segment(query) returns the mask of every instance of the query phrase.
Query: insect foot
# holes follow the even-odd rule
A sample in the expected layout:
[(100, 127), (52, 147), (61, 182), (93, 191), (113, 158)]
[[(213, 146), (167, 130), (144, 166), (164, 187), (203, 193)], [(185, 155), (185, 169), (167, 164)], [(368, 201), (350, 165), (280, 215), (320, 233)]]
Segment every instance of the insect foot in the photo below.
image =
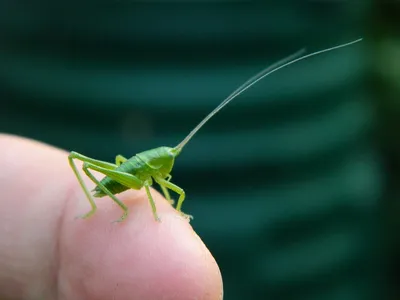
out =
[(181, 211), (178, 212), (182, 215), (180, 216), (184, 217), (189, 223), (191, 220), (192, 219), (194, 219), (192, 215), (190, 215), (186, 214)]
[(126, 218), (128, 215), (128, 211), (126, 210), (122, 216), (118, 219), (117, 220), (110, 222), (113, 223), (119, 223), (126, 219)]
[(86, 219), (93, 215), (96, 211), (96, 209), (94, 209), (85, 214), (81, 215), (78, 215), (74, 218), (77, 219)]

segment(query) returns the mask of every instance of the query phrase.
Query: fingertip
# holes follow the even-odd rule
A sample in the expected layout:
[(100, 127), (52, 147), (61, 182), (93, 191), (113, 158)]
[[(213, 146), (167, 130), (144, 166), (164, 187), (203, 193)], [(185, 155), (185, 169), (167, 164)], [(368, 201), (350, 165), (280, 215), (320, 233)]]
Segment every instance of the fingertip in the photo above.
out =
[[(217, 263), (207, 248), (190, 225), (187, 219), (179, 214), (160, 194), (152, 190), (153, 197), (156, 203), (157, 211), (161, 221), (157, 222), (154, 218), (145, 191), (129, 191), (118, 196), (129, 207), (129, 216), (121, 223), (110, 223), (123, 212), (108, 198), (98, 199), (98, 210), (93, 216), (85, 220), (67, 221), (68, 225), (63, 227), (64, 231), (61, 247), (62, 251), (61, 274), (67, 278), (68, 285), (61, 287), (63, 292), (71, 299), (84, 296), (88, 299), (110, 299), (119, 297), (133, 299), (201, 299), (208, 300), (221, 299), (222, 291), (222, 279)], [(69, 207), (69, 211), (76, 211), (75, 207)]]

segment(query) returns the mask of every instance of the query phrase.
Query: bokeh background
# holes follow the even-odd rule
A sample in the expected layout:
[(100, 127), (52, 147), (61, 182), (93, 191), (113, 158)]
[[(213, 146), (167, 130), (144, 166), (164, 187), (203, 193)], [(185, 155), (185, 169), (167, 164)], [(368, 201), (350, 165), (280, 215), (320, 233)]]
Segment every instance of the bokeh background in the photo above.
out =
[(129, 157), (138, 152), (163, 145), (174, 146), (231, 91), (265, 66), (290, 54), (305, 46), (311, 52), (363, 37), (362, 43), (304, 61), (271, 76), (241, 96), (210, 121), (186, 147), (175, 164), (172, 181), (186, 190), (187, 197), (183, 210), (196, 218), (191, 223), (217, 259), (223, 275), (226, 299), (342, 300), (399, 299), (398, 291), (400, 207), (399, 201), (400, 165), (400, 1), (294, 1), (195, 1), (73, 0), (66, 2), (0, 0), (0, 131), (32, 138), (99, 159), (113, 161), (117, 153)]

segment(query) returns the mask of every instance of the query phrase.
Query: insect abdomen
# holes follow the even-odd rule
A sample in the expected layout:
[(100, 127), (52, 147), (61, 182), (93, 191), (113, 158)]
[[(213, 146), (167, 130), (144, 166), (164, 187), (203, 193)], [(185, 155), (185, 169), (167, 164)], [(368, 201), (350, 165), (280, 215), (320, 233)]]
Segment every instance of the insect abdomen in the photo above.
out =
[[(135, 156), (120, 165), (116, 170), (122, 172), (131, 174), (136, 175), (145, 168), (148, 167), (144, 163), (139, 160)], [(107, 176), (100, 181), (112, 194), (118, 194), (131, 188), (127, 187), (121, 184)], [(95, 197), (102, 197), (106, 195), (100, 188), (101, 187), (96, 186), (96, 188), (92, 191), (96, 192), (92, 195)]]
[[(112, 194), (116, 194), (120, 193), (129, 189), (129, 188), (123, 185), (108, 177), (106, 177), (102, 179), (101, 182)], [(96, 186), (96, 188), (92, 191), (96, 192), (92, 195), (95, 197), (102, 197), (106, 195), (99, 187), (100, 186)]]

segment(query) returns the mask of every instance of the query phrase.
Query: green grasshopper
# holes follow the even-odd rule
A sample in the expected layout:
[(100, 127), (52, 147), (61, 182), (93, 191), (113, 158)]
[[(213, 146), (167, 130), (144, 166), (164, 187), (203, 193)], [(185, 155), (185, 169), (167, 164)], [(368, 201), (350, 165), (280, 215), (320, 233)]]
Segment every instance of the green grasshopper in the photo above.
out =
[[(139, 153), (128, 159), (120, 155), (116, 156), (115, 164), (93, 159), (80, 154), (76, 152), (71, 152), (68, 157), (69, 163), (90, 203), (91, 207), (91, 211), (79, 217), (86, 218), (94, 214), (97, 208), (93, 197), (103, 197), (107, 195), (123, 209), (123, 215), (116, 222), (124, 221), (128, 214), (128, 207), (122, 202), (115, 195), (127, 190), (132, 189), (139, 190), (144, 187), (146, 191), (152, 210), (153, 215), (156, 221), (161, 221), (157, 213), (156, 206), (150, 191), (150, 187), (153, 183), (153, 180), (159, 184), (167, 200), (173, 205), (168, 189), (177, 193), (179, 198), (175, 209), (190, 220), (191, 216), (184, 214), (181, 210), (182, 204), (185, 198), (185, 194), (184, 190), (170, 181), (172, 177), (170, 174), (174, 165), (175, 159), (181, 152), (183, 148), (204, 124), (231, 101), (255, 84), (267, 76), (283, 68), (306, 58), (354, 44), (363, 39), (358, 40), (302, 56), (305, 50), (301, 50), (277, 62), (263, 70), (249, 79), (226, 98), (193, 129), (176, 147), (161, 147), (149, 150)], [(95, 183), (96, 187), (92, 191), (94, 195), (91, 195), (75, 165), (74, 159), (82, 161), (83, 163), (82, 171)], [(92, 174), (91, 169), (101, 173), (106, 176), (100, 181)]]

